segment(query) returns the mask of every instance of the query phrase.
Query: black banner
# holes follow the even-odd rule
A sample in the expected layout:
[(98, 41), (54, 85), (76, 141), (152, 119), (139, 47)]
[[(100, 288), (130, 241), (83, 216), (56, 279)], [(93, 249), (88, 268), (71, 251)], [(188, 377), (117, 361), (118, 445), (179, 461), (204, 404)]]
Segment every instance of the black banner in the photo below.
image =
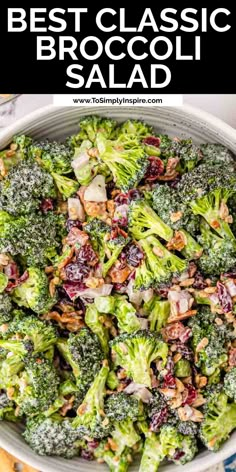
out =
[(85, 4), (78, 6), (69, 1), (61, 7), (58, 2), (51, 6), (25, 7), (21, 4), (17, 6), (0, 7), (1, 72), (0, 77), (0, 92), (5, 93), (121, 93), (236, 93), (236, 87), (234, 74), (235, 22), (235, 9), (230, 1), (217, 1), (211, 6), (194, 2), (178, 2), (178, 6), (157, 2), (155, 8), (135, 6), (121, 7), (114, 6), (104, 7), (100, 4), (96, 7)]

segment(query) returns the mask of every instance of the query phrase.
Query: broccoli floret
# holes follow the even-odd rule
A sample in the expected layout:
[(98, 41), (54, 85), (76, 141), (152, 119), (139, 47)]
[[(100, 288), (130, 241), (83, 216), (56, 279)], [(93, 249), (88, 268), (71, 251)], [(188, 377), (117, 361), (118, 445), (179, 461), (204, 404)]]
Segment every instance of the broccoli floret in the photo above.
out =
[(17, 152), (20, 152), (22, 157), (24, 157), (27, 155), (29, 147), (32, 143), (32, 138), (26, 135), (15, 135), (13, 138), (13, 143), (17, 144), (18, 148), (17, 147)]
[(208, 275), (217, 276), (222, 273), (228, 272), (232, 268), (236, 266), (236, 249), (234, 241), (227, 238), (222, 238), (212, 231), (210, 229), (207, 223), (203, 222), (201, 225), (201, 234), (198, 239), (201, 245), (205, 249), (201, 257), (198, 261), (198, 265), (200, 269), (204, 274)]
[[(88, 304), (86, 308), (85, 319), (85, 323), (98, 338), (99, 340), (104, 353), (107, 356), (109, 352), (109, 344), (108, 346), (109, 338), (109, 334), (108, 327), (107, 329), (101, 320), (101, 315), (97, 309), (95, 304)], [(99, 297), (102, 298), (104, 297)]]
[(235, 238), (233, 234), (227, 221), (228, 213), (227, 201), (232, 194), (232, 190), (223, 188), (215, 190), (204, 196), (190, 203), (191, 208), (194, 214), (201, 215), (214, 230), (222, 237), (227, 238), (235, 242)]
[(116, 371), (110, 371), (107, 378), (107, 385), (110, 390), (116, 390), (119, 385), (119, 380), (115, 372)]
[(0, 421), (2, 420), (11, 421), (13, 422), (18, 420), (19, 418), (16, 416), (15, 411), (15, 407), (14, 402), (10, 400), (5, 392), (0, 390)]
[(174, 157), (178, 157), (179, 161), (177, 169), (181, 174), (189, 172), (193, 170), (198, 164), (202, 158), (202, 154), (201, 150), (197, 146), (193, 144), (191, 139), (185, 140), (181, 140), (175, 139), (170, 142), (168, 146), (165, 146), (165, 149), (162, 149), (162, 154), (167, 158)]
[(67, 174), (72, 172), (71, 161), (73, 154), (73, 150), (67, 145), (63, 143), (59, 143), (55, 141), (51, 142), (47, 141), (33, 142), (28, 151), (30, 156), (36, 159), (38, 163), (44, 167), (50, 173), (54, 172), (58, 174)]
[(6, 293), (0, 293), (0, 325), (6, 323), (12, 319), (12, 315), (11, 312), (13, 307), (10, 296)]
[(166, 241), (168, 241), (172, 238), (173, 234), (173, 230), (160, 219), (159, 217), (145, 201), (140, 199), (138, 200), (132, 201), (129, 207), (128, 217), (129, 219), (129, 230), (135, 239), (141, 239), (154, 234), (160, 237)]
[(142, 384), (151, 387), (151, 379), (150, 366), (153, 361), (157, 359), (162, 359), (164, 366), (167, 360), (168, 346), (156, 333), (152, 333), (144, 330), (142, 330), (132, 334), (123, 334), (117, 337), (109, 343), (111, 347), (113, 359), (116, 366), (121, 366), (127, 371), (127, 376), (132, 378), (134, 382)]
[(236, 367), (234, 367), (228, 372), (226, 374), (224, 378), (224, 390), (227, 396), (231, 398), (236, 402)]
[(200, 147), (201, 150), (203, 155), (202, 159), (202, 163), (206, 164), (207, 165), (222, 165), (227, 166), (228, 170), (230, 171), (234, 171), (235, 169), (235, 162), (234, 157), (231, 151), (221, 144), (217, 143), (212, 143), (214, 144), (201, 144)]
[(27, 315), (22, 318), (15, 316), (13, 320), (9, 323), (7, 328), (2, 335), (5, 339), (9, 340), (18, 339), (15, 342), (21, 343), (23, 341), (31, 341), (33, 344), (33, 352), (36, 353), (45, 352), (52, 346), (56, 343), (57, 339), (57, 334), (55, 328), (44, 321), (39, 320), (34, 316)]
[(79, 187), (79, 183), (74, 180), (54, 172), (51, 173), (51, 174), (54, 180), (56, 186), (59, 192), (63, 198), (65, 200), (69, 198), (76, 193)]
[(0, 272), (0, 296), (3, 293), (6, 288), (8, 284), (8, 277), (2, 272)]
[(190, 376), (192, 372), (190, 362), (186, 359), (181, 358), (175, 365), (175, 376), (178, 377), (186, 377)]
[(200, 219), (198, 215), (194, 215), (191, 210), (185, 202), (181, 200), (181, 197), (178, 191), (174, 189), (167, 185), (156, 185), (151, 195), (152, 197), (152, 204), (154, 209), (158, 214), (161, 219), (170, 227), (175, 230), (184, 229), (191, 234), (194, 235), (198, 232), (199, 228)]
[(152, 135), (152, 127), (143, 122), (139, 120), (128, 120), (126, 121), (120, 125), (117, 131), (118, 135), (126, 134), (131, 136), (133, 135), (137, 137), (141, 140), (147, 137)]
[(95, 378), (95, 379), (84, 397), (83, 402), (79, 407), (77, 411), (77, 416), (73, 421), (72, 425), (80, 431), (82, 438), (85, 434), (93, 438), (102, 438), (108, 436), (110, 431), (110, 425), (104, 420), (104, 416), (101, 414), (104, 409), (104, 405), (105, 387), (107, 376), (109, 372), (108, 366), (104, 364)]
[(113, 423), (114, 430), (113, 430), (111, 435), (117, 449), (116, 451), (119, 456), (123, 451), (124, 451), (126, 447), (131, 448), (135, 446), (140, 440), (141, 438), (139, 434), (137, 432), (135, 428), (134, 424), (132, 420), (128, 418), (122, 421), (117, 421)]
[(150, 325), (150, 330), (153, 331), (160, 332), (161, 330), (166, 324), (170, 314), (170, 303), (166, 300), (158, 300), (156, 296), (152, 301), (150, 309), (151, 309), (150, 313), (148, 314), (148, 318)]
[(200, 437), (204, 445), (209, 449), (213, 451), (217, 451), (220, 447), (227, 439), (229, 435), (236, 427), (236, 404), (228, 402), (228, 398), (227, 395), (221, 392), (217, 392), (215, 391), (213, 395), (211, 395), (208, 402), (207, 401), (205, 416), (200, 428)]
[(3, 360), (0, 360), (0, 389), (6, 389), (15, 385), (18, 383), (18, 379), (17, 374), (21, 371), (22, 371), (24, 367), (24, 363), (22, 357), (15, 354), (13, 355), (5, 357)]
[(0, 239), (0, 253), (9, 253), (14, 256), (19, 256), (27, 266), (36, 266), (45, 267), (51, 259), (55, 257), (60, 246), (62, 233), (64, 224), (64, 218), (60, 215), (56, 215), (50, 212), (45, 215), (37, 214), (33, 214), (26, 216), (21, 216), (17, 218), (14, 218), (7, 213), (0, 211), (0, 228), (1, 232)]
[(53, 456), (60, 456), (68, 459), (79, 455), (79, 447), (76, 443), (78, 440), (78, 433), (72, 426), (72, 420), (69, 418), (64, 418), (57, 414), (56, 414), (48, 418), (46, 418), (42, 415), (32, 418), (27, 421), (26, 428), (23, 434), (25, 440), (36, 453), (40, 455)]
[(136, 290), (144, 290), (153, 287), (158, 287), (169, 282), (174, 275), (177, 276), (187, 269), (187, 261), (180, 258), (166, 249), (155, 237), (149, 236), (148, 238), (140, 240), (139, 243), (143, 250), (145, 257), (140, 266), (136, 269), (134, 286)]
[(160, 442), (160, 436), (154, 433), (149, 431), (148, 426), (144, 421), (138, 425), (141, 431), (145, 436), (144, 446), (140, 465), (139, 472), (156, 472), (159, 468), (160, 463), (164, 460), (165, 456), (163, 452), (163, 448)]
[(140, 321), (136, 315), (136, 310), (133, 306), (132, 304), (127, 301), (126, 297), (117, 295), (114, 297), (115, 301), (114, 311), (111, 312), (116, 318), (118, 322), (118, 326), (121, 332), (123, 331), (124, 332), (131, 333), (141, 329), (141, 325)]
[(179, 421), (176, 426), (179, 433), (183, 434), (182, 435), (195, 437), (198, 435), (199, 427), (198, 423), (191, 421)]
[[(213, 374), (218, 368), (222, 368), (226, 363), (228, 358), (226, 344), (228, 333), (223, 324), (219, 326), (214, 322), (215, 315), (211, 313), (208, 307), (202, 307), (197, 315), (187, 322), (192, 331), (192, 336), (191, 340), (192, 346), (196, 355), (196, 364), (201, 370), (203, 374), (209, 376)], [(204, 340), (202, 349), (198, 346), (202, 340)]]
[(60, 379), (57, 371), (53, 364), (45, 358), (41, 357), (35, 357), (27, 361), (25, 369), (19, 376), (19, 392), (15, 399), (15, 400), (19, 407), (21, 413), (28, 415), (34, 415), (47, 409), (48, 409), (58, 395), (58, 390)]
[(0, 348), (1, 348), (23, 358), (32, 354), (34, 350), (34, 347), (32, 341), (28, 340), (24, 340), (8, 339), (4, 340), (0, 339)]
[(142, 147), (138, 145), (125, 149), (121, 148), (119, 141), (108, 141), (102, 133), (98, 133), (97, 140), (97, 144), (99, 152), (99, 157), (102, 162), (107, 165), (112, 173), (116, 186), (126, 193), (130, 189), (136, 187), (144, 176), (148, 163), (145, 153)]
[(143, 404), (140, 399), (139, 399), (133, 395), (129, 395), (123, 392), (119, 392), (121, 393), (116, 393), (108, 397), (105, 403), (105, 412), (107, 417), (113, 422), (119, 421), (123, 421), (130, 418), (133, 422), (142, 420), (144, 413), (144, 409)]
[(38, 314), (42, 314), (48, 312), (52, 307), (55, 304), (56, 300), (50, 296), (49, 291), (49, 286), (48, 279), (44, 271), (33, 267), (27, 269), (28, 274), (28, 278), (20, 285), (15, 288), (12, 292), (12, 298), (15, 303), (20, 306), (23, 306), (30, 309)]
[(177, 465), (183, 465), (192, 460), (198, 451), (196, 439), (194, 437), (190, 436), (183, 435), (177, 431), (176, 427), (169, 425), (163, 425), (161, 429), (160, 436), (160, 441), (165, 458), (166, 457)]
[(53, 180), (50, 174), (49, 174), (36, 163), (27, 161), (28, 162), (23, 161), (11, 168), (8, 174), (0, 183), (0, 209), (8, 212), (13, 215), (29, 214), (39, 208), (43, 199), (48, 198), (55, 198), (56, 196)]
[(87, 328), (82, 328), (78, 334), (70, 334), (69, 338), (68, 340), (60, 339), (57, 344), (59, 351), (71, 367), (75, 378), (77, 386), (83, 395), (94, 380), (100, 369), (102, 360), (104, 356), (97, 335), (93, 333)]
[(179, 183), (178, 184), (177, 189), (181, 196), (182, 201), (186, 202), (190, 202), (203, 196), (214, 190), (222, 188), (235, 190), (236, 186), (236, 179), (233, 173), (229, 173), (227, 166), (224, 166), (224, 164), (217, 166), (206, 164), (202, 164), (193, 170), (183, 175)]
[(116, 121), (109, 118), (102, 118), (98, 116), (90, 116), (82, 119), (79, 123), (80, 128), (83, 132), (86, 137), (86, 138), (83, 139), (88, 139), (95, 144), (98, 133), (102, 133), (106, 139), (110, 139), (114, 131), (116, 125)]
[(100, 262), (102, 263), (102, 272), (104, 278), (108, 272), (117, 260), (123, 249), (130, 241), (130, 237), (125, 237), (121, 235), (112, 235), (111, 227), (94, 217), (92, 220), (87, 223), (85, 227), (85, 231), (89, 234), (93, 248), (99, 255)]
[(114, 452), (111, 451), (108, 446), (108, 443), (104, 441), (103, 440), (95, 450), (94, 453), (95, 457), (99, 460), (102, 460), (108, 465), (110, 472), (127, 472), (130, 464), (132, 462), (131, 449), (127, 448), (119, 455)]

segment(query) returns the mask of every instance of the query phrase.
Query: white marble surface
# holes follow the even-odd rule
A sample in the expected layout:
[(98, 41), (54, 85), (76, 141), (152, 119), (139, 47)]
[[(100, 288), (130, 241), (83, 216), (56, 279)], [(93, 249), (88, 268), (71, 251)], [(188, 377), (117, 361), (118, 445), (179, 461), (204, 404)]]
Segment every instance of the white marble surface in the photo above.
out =
[[(231, 94), (227, 95), (183, 95), (184, 99), (184, 103), (195, 106), (213, 114), (220, 118), (232, 126), (236, 128), (236, 94)], [(6, 126), (14, 120), (19, 118), (35, 109), (46, 105), (52, 103), (52, 95), (30, 95), (21, 95), (14, 101), (0, 106), (0, 127)]]

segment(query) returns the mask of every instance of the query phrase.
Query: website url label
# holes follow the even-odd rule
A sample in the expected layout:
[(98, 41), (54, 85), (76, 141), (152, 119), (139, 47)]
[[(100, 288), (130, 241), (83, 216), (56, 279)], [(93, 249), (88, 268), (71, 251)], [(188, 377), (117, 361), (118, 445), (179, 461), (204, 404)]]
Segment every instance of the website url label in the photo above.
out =
[(69, 94), (65, 95), (53, 95), (53, 101), (54, 105), (59, 106), (87, 106), (91, 105), (96, 106), (125, 106), (129, 105), (134, 106), (181, 106), (183, 103), (183, 96), (178, 94), (179, 95), (153, 95), (155, 94), (147, 95), (136, 95), (132, 94), (123, 96), (111, 94), (112, 95), (104, 95), (100, 94), (92, 95), (86, 94), (82, 95), (74, 94)]

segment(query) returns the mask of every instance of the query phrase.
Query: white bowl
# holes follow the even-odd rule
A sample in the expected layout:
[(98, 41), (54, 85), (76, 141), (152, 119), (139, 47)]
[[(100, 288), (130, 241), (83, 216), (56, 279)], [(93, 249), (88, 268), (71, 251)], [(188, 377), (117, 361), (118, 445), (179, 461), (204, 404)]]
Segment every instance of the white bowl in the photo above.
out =
[[(85, 115), (97, 114), (114, 118), (119, 121), (123, 121), (129, 118), (142, 119), (156, 128), (159, 132), (181, 137), (192, 137), (196, 143), (205, 142), (218, 142), (224, 144), (236, 154), (236, 131), (218, 119), (200, 110), (187, 106), (175, 108), (168, 107), (164, 108), (151, 108), (135, 107), (131, 108), (119, 107), (110, 108), (104, 107), (94, 108), (56, 107), (49, 105), (26, 116), (4, 130), (0, 132), (0, 149), (5, 147), (11, 140), (12, 136), (17, 133), (27, 133), (36, 138), (61, 139), (75, 132), (80, 118)], [(10, 423), (0, 422), (0, 446), (4, 448), (18, 458), (39, 470), (43, 472), (103, 472), (108, 470), (106, 466), (99, 465), (95, 462), (87, 462), (81, 459), (66, 460), (58, 458), (41, 457), (36, 455), (27, 445), (21, 436), (19, 426)], [(159, 469), (163, 472), (200, 472), (211, 466), (213, 466), (236, 452), (236, 431), (225, 444), (219, 452), (213, 453), (205, 450), (196, 456), (194, 460), (184, 466), (166, 465)], [(133, 472), (139, 470), (135, 464), (129, 469)]]

